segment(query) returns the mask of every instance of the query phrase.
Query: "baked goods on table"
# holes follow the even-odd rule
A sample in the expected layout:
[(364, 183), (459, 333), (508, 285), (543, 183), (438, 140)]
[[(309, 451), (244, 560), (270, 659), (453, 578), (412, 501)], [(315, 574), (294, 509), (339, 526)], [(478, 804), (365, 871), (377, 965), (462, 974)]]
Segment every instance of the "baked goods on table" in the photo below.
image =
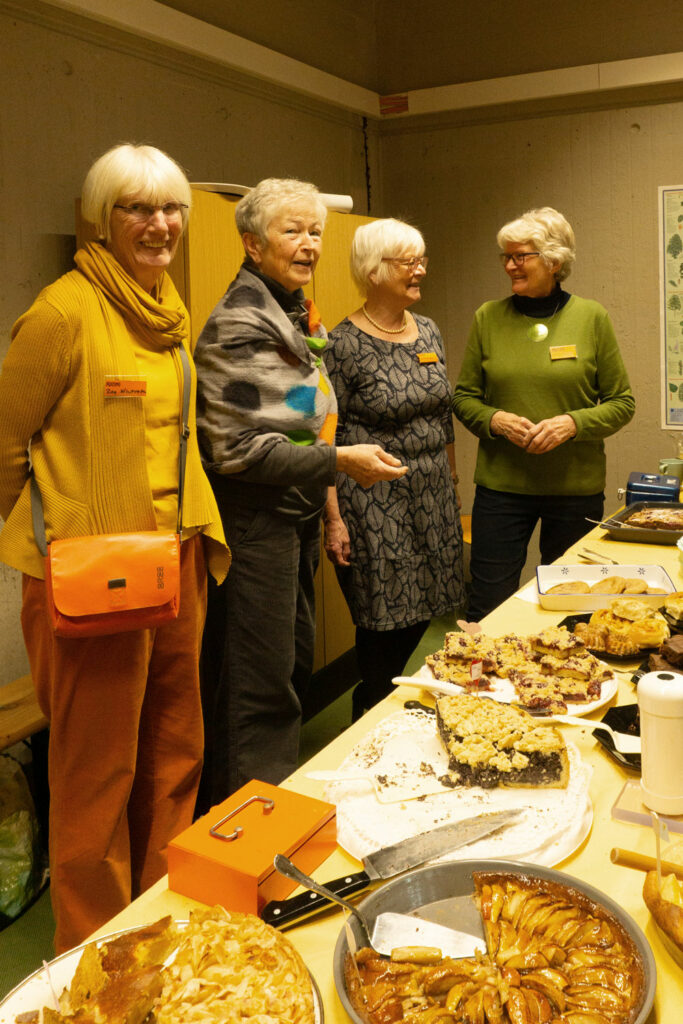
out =
[(660, 888), (656, 869), (647, 873), (643, 889), (643, 898), (658, 926), (681, 952), (683, 961), (683, 882), (674, 874), (663, 876)]
[(636, 597), (621, 597), (613, 600), (608, 608), (596, 610), (592, 614), (588, 623), (582, 622), (576, 623), (573, 632), (589, 650), (620, 656), (637, 656), (641, 650), (657, 647), (670, 636), (670, 630), (665, 618), (661, 613)]
[(473, 872), (475, 899), (485, 926), (487, 954), (460, 960), (441, 958), (436, 951), (421, 951), (400, 951), (388, 961), (366, 947), (355, 954), (357, 970), (348, 954), (345, 973), (347, 992), (357, 1013), (371, 1024), (404, 1021), (408, 1024), (437, 1021), (441, 1024), (520, 1024), (524, 1022), (551, 1022), (555, 1024), (629, 1024), (636, 1018), (646, 996), (642, 960), (633, 940), (617, 918), (578, 889), (558, 882), (513, 871), (509, 872)]
[(175, 961), (164, 971), (164, 984), (154, 1018), (156, 1024), (188, 1024), (223, 1021), (238, 1024), (252, 1019), (258, 1022), (276, 1021), (280, 1024), (314, 1024), (314, 1004), (311, 978), (300, 955), (287, 937), (255, 916), (215, 907), (192, 912), (188, 928), (183, 932)]
[(545, 591), (546, 594), (569, 594), (573, 593), (582, 594), (594, 593), (603, 594), (666, 594), (661, 588), (649, 587), (645, 579), (634, 577), (625, 577), (618, 575), (608, 575), (591, 584), (585, 581), (577, 580), (569, 580), (561, 582), (552, 586)]
[(543, 725), (520, 709), (477, 697), (463, 695), (440, 697), (436, 700), (436, 716), (438, 729), (449, 758), (449, 766), (455, 784), (488, 788), (503, 787), (535, 787), (566, 788), (569, 780), (569, 762), (565, 743), (559, 731), (550, 725)]
[[(446, 634), (443, 648), (426, 658), (426, 664), (435, 679), (460, 685), (467, 692), (490, 690), (494, 679), (508, 679), (514, 687), (519, 703), (526, 708), (561, 714), (567, 712), (567, 701), (582, 703), (599, 699), (603, 682), (613, 678), (612, 671), (587, 650), (583, 641), (564, 627), (551, 627), (538, 634), (529, 636), (510, 634), (499, 637), (490, 637), (480, 633), (451, 632)], [(480, 664), (480, 677), (474, 670)]]
[[(16, 1024), (107, 1024), (193, 1024), (197, 1022), (225, 1022), (244, 1024), (251, 1019), (262, 1021), (277, 1020), (279, 1024), (313, 1024), (315, 1016), (312, 983), (304, 962), (287, 937), (253, 915), (228, 911), (220, 906), (192, 911), (187, 927), (176, 927), (169, 916), (150, 926), (125, 933), (114, 939), (86, 945), (69, 987), (60, 995), (58, 1008), (19, 1014)], [(175, 950), (174, 960), (164, 967), (164, 962)]]
[(667, 508), (645, 508), (634, 512), (621, 522), (623, 526), (653, 529), (683, 531), (683, 509)]

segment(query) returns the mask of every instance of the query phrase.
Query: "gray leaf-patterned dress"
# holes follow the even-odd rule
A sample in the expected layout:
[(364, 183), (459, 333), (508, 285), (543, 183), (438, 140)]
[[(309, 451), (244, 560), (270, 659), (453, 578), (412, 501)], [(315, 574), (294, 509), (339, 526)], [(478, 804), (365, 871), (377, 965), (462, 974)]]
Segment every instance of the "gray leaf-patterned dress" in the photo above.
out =
[(336, 445), (376, 443), (408, 465), (409, 473), (400, 479), (364, 488), (345, 474), (338, 474), (337, 485), (340, 510), (351, 537), (351, 567), (337, 571), (355, 625), (381, 631), (401, 628), (445, 613), (463, 602), (462, 533), (446, 449), (454, 435), (442, 337), (432, 319), (415, 314), (420, 336), (413, 344), (390, 343), (367, 334), (346, 319), (330, 332), (330, 341), (324, 357), (340, 406)]

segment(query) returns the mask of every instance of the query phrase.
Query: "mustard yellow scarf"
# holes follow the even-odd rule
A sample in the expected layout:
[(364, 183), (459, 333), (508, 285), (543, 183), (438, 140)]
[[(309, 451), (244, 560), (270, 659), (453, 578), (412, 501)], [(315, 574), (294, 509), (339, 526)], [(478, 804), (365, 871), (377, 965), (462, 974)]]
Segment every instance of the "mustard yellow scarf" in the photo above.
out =
[(154, 294), (147, 292), (124, 269), (118, 261), (101, 243), (92, 242), (77, 251), (74, 261), (81, 273), (97, 288), (102, 291), (138, 335), (142, 334), (151, 345), (158, 348), (174, 347), (189, 339), (189, 316), (168, 274), (164, 273), (155, 287)]

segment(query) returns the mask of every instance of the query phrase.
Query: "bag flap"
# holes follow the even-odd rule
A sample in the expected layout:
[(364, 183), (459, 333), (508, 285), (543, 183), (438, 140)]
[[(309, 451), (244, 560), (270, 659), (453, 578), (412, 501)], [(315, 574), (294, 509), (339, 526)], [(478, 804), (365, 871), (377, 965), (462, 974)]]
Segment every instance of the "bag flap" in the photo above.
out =
[(52, 542), (48, 549), (47, 570), (50, 575), (54, 603), (59, 612), (67, 616), (95, 615), (117, 611), (156, 607), (166, 604), (179, 593), (180, 577), (179, 559), (180, 543), (177, 535), (162, 532), (135, 533), (69, 538)]

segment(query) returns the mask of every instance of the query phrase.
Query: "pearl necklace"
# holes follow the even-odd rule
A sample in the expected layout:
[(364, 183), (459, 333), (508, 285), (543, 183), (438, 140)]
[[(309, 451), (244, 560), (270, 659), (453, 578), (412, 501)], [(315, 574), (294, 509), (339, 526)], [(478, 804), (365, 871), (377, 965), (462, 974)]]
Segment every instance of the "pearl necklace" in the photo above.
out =
[(366, 304), (363, 304), (362, 311), (368, 321), (377, 329), (387, 334), (399, 334), (406, 330), (408, 323), (405, 309), (403, 312), (403, 321), (401, 327), (394, 329), (389, 329), (379, 324), (371, 317), (367, 311)]

